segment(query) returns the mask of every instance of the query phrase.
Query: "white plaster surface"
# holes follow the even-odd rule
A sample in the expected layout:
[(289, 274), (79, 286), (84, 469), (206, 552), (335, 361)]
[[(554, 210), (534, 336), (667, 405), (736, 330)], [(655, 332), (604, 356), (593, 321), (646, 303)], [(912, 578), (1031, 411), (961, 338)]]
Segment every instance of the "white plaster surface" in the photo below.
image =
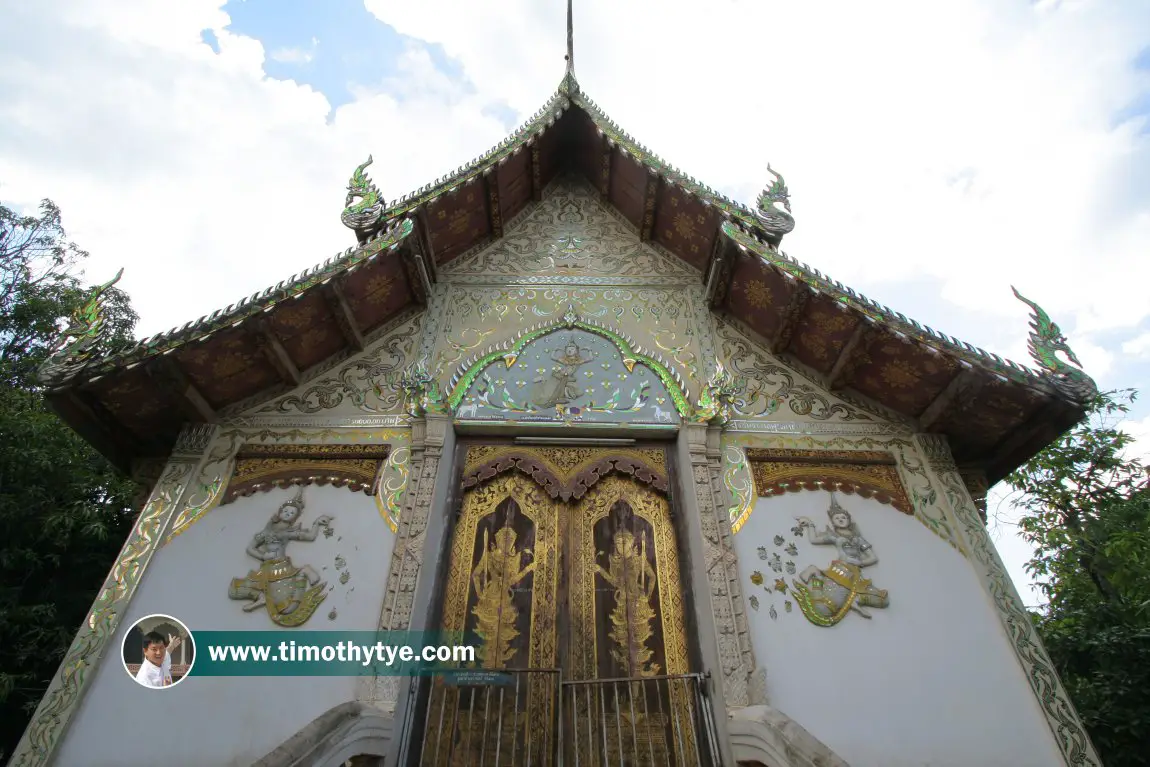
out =
[[(767, 669), (767, 690), (771, 705), (791, 717), (853, 767), (970, 767), (1042, 767), (1063, 763), (1059, 751), (990, 600), (968, 562), (914, 518), (872, 500), (837, 493), (839, 504), (851, 513), (863, 536), (874, 546), (879, 562), (863, 570), (877, 588), (889, 590), (890, 606), (884, 609), (868, 609), (870, 621), (852, 611), (835, 627), (819, 627), (808, 622), (795, 604), (788, 614), (784, 601), (794, 597), (765, 591), (778, 577), (797, 578), (771, 569), (769, 556), (778, 551), (781, 562), (794, 561), (797, 574), (810, 564), (825, 567), (838, 554), (833, 546), (814, 546), (804, 539), (797, 543), (797, 557), (785, 554), (785, 544), (796, 540), (791, 530), (799, 516), (811, 517), (820, 530), (826, 527), (830, 494), (823, 490), (758, 499), (755, 510), (734, 539), (746, 598), (757, 596), (759, 609), (748, 609), (756, 661)], [(754, 586), (749, 580), (756, 569), (763, 574), (764, 586)], [(769, 560), (761, 560), (758, 547), (765, 547)], [(775, 535), (785, 538), (783, 546), (774, 545)], [(773, 605), (778, 618), (768, 615)]]
[[(120, 657), (124, 634), (138, 618), (161, 612), (182, 620), (194, 635), (199, 630), (277, 630), (264, 608), (245, 614), (242, 602), (227, 598), (231, 578), (243, 576), (259, 564), (244, 552), (252, 537), (295, 490), (274, 490), (218, 507), (157, 552), (64, 737), (54, 762), (57, 767), (226, 767), (247, 767), (327, 710), (355, 697), (356, 677), (195, 677), (195, 673), (174, 687), (158, 690), (142, 688), (126, 674)], [(304, 489), (305, 509), (301, 517), (305, 527), (322, 514), (332, 515), (334, 533), (329, 539), (320, 533), (315, 542), (289, 542), (287, 552), (296, 566), (311, 565), (332, 590), (302, 630), (374, 631), (377, 626), (394, 539), (370, 496), (340, 488), (311, 486)], [(342, 556), (351, 575), (346, 585), (340, 584), (335, 556)], [(327, 618), (333, 607), (338, 612), (335, 621)], [(206, 647), (196, 646), (197, 655), (207, 652)]]

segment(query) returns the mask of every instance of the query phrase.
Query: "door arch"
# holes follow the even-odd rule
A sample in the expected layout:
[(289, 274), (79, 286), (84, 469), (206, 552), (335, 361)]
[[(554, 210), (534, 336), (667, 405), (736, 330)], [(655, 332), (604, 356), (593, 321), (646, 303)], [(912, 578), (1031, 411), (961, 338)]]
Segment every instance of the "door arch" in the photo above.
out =
[[(451, 536), (443, 591), (442, 628), (477, 649), (473, 670), (489, 672), (482, 684), (455, 685), (450, 678), (437, 677), (426, 703), (422, 764), (451, 765), (469, 753), (473, 765), (520, 764), (531, 749), (533, 764), (554, 764), (562, 750), (569, 762), (595, 766), (602, 758), (629, 763), (636, 750), (660, 763), (695, 763), (698, 750), (695, 721), (700, 712), (684, 677), (691, 672), (679, 552), (663, 464), (653, 470), (651, 457), (666, 458), (662, 449), (612, 458), (609, 450), (543, 448), (534, 453), (516, 447), (514, 461), (505, 456), (479, 471), (464, 471), (464, 491)], [(493, 455), (491, 446), (469, 449), (465, 470)]]

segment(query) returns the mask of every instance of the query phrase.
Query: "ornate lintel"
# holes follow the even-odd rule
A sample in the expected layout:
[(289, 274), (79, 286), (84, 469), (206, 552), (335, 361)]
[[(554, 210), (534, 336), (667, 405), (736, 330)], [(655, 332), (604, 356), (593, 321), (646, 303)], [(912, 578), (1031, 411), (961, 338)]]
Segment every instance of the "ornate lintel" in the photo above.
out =
[(669, 490), (668, 479), (664, 466), (666, 459), (664, 450), (656, 448), (583, 448), (577, 452), (561, 449), (557, 451), (544, 447), (509, 446), (477, 446), (470, 449), (463, 472), (462, 487), (468, 489), (475, 488), (509, 471), (517, 471), (530, 477), (551, 497), (567, 501), (580, 499), (603, 478), (616, 473), (629, 475), (666, 495)]
[(885, 451), (843, 451), (776, 449), (750, 449), (745, 450), (747, 460), (750, 464), (756, 492), (761, 498), (809, 490), (836, 491), (876, 500), (909, 515), (914, 515), (915, 509), (899, 475), (895, 455)]
[(326, 485), (348, 488), (353, 491), (374, 494), (382, 466), (390, 454), (390, 446), (370, 444), (346, 445), (259, 445), (246, 445), (238, 453), (232, 475), (221, 503), (227, 504), (238, 498), (289, 486)]

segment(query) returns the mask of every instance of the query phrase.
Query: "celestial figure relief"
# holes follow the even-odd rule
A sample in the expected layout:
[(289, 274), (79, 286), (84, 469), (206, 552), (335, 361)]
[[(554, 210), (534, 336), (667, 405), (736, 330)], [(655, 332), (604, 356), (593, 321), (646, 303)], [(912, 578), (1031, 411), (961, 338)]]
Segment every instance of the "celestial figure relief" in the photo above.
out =
[(888, 591), (872, 587), (871, 581), (862, 576), (862, 568), (875, 565), (878, 561), (872, 546), (861, 534), (850, 513), (841, 507), (833, 493), (827, 514), (831, 526), (819, 532), (813, 521), (806, 517), (796, 518), (802, 528), (811, 530), (809, 541), (816, 545), (834, 545), (840, 554), (825, 570), (812, 566), (801, 572), (798, 580), (793, 581), (795, 601), (809, 621), (820, 626), (832, 626), (838, 623), (852, 610), (868, 619), (872, 616), (862, 607), (885, 608), (889, 605)]
[(260, 567), (243, 578), (234, 578), (229, 589), (229, 598), (239, 600), (252, 600), (243, 609), (248, 613), (264, 605), (272, 621), (281, 626), (292, 627), (301, 625), (308, 620), (325, 597), (326, 581), (321, 581), (318, 573), (308, 565), (296, 567), (286, 552), (287, 544), (292, 541), (315, 542), (321, 528), (329, 527), (332, 517), (326, 515), (318, 517), (309, 528), (303, 528), (299, 518), (304, 509), (303, 491), (302, 486), (293, 498), (281, 505), (262, 530), (256, 533), (245, 552), (261, 562)]
[(579, 367), (594, 360), (591, 356), (585, 356), (572, 336), (562, 351), (553, 352), (552, 358), (557, 364), (551, 375), (552, 382), (541, 382), (537, 389), (537, 394), (533, 403), (542, 408), (551, 408), (557, 405), (571, 403), (583, 393), (576, 380), (576, 374)]

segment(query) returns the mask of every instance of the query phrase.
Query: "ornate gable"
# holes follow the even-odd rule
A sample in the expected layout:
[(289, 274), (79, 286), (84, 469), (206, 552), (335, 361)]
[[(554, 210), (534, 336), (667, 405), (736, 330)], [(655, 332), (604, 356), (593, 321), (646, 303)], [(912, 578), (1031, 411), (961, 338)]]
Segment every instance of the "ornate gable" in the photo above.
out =
[(600, 194), (579, 176), (565, 176), (548, 187), (541, 202), (527, 209), (505, 227), (503, 238), (463, 256), (441, 271), (445, 280), (474, 276), (548, 279), (570, 277), (644, 277), (673, 278), (681, 282), (694, 282), (700, 279), (699, 272), (653, 245), (639, 240), (634, 226), (603, 201)]
[(802, 370), (843, 403), (866, 402), (917, 432), (944, 434), (958, 462), (984, 470), (990, 483), (998, 480), (1080, 420), (1096, 386), (1075, 361), (1056, 354), (1069, 348), (1059, 328), (1033, 301), (1020, 297), (1033, 310), (1031, 354), (1040, 369), (1026, 368), (926, 327), (850, 289), (780, 251), (781, 240), (794, 228), (787, 185), (775, 171), (753, 207), (728, 199), (662, 159), (627, 134), (588, 97), (569, 70), (552, 98), (518, 130), (482, 157), (387, 205), (362, 163), (352, 174), (343, 218), (358, 244), (320, 265), (181, 328), (116, 349), (103, 344), (99, 290), (78, 314), (42, 373), (50, 403), (70, 425), (122, 468), (167, 454), (187, 423), (212, 423), (290, 389), (312, 392), (288, 407), (327, 409), (325, 387), (346, 385), (320, 376), (367, 346), (398, 318), (423, 312), (425, 328), (417, 357), (438, 375), (487, 344), (501, 344), (572, 305), (579, 313), (653, 345), (697, 393), (715, 358), (707, 311), (749, 330), (774, 357)]

